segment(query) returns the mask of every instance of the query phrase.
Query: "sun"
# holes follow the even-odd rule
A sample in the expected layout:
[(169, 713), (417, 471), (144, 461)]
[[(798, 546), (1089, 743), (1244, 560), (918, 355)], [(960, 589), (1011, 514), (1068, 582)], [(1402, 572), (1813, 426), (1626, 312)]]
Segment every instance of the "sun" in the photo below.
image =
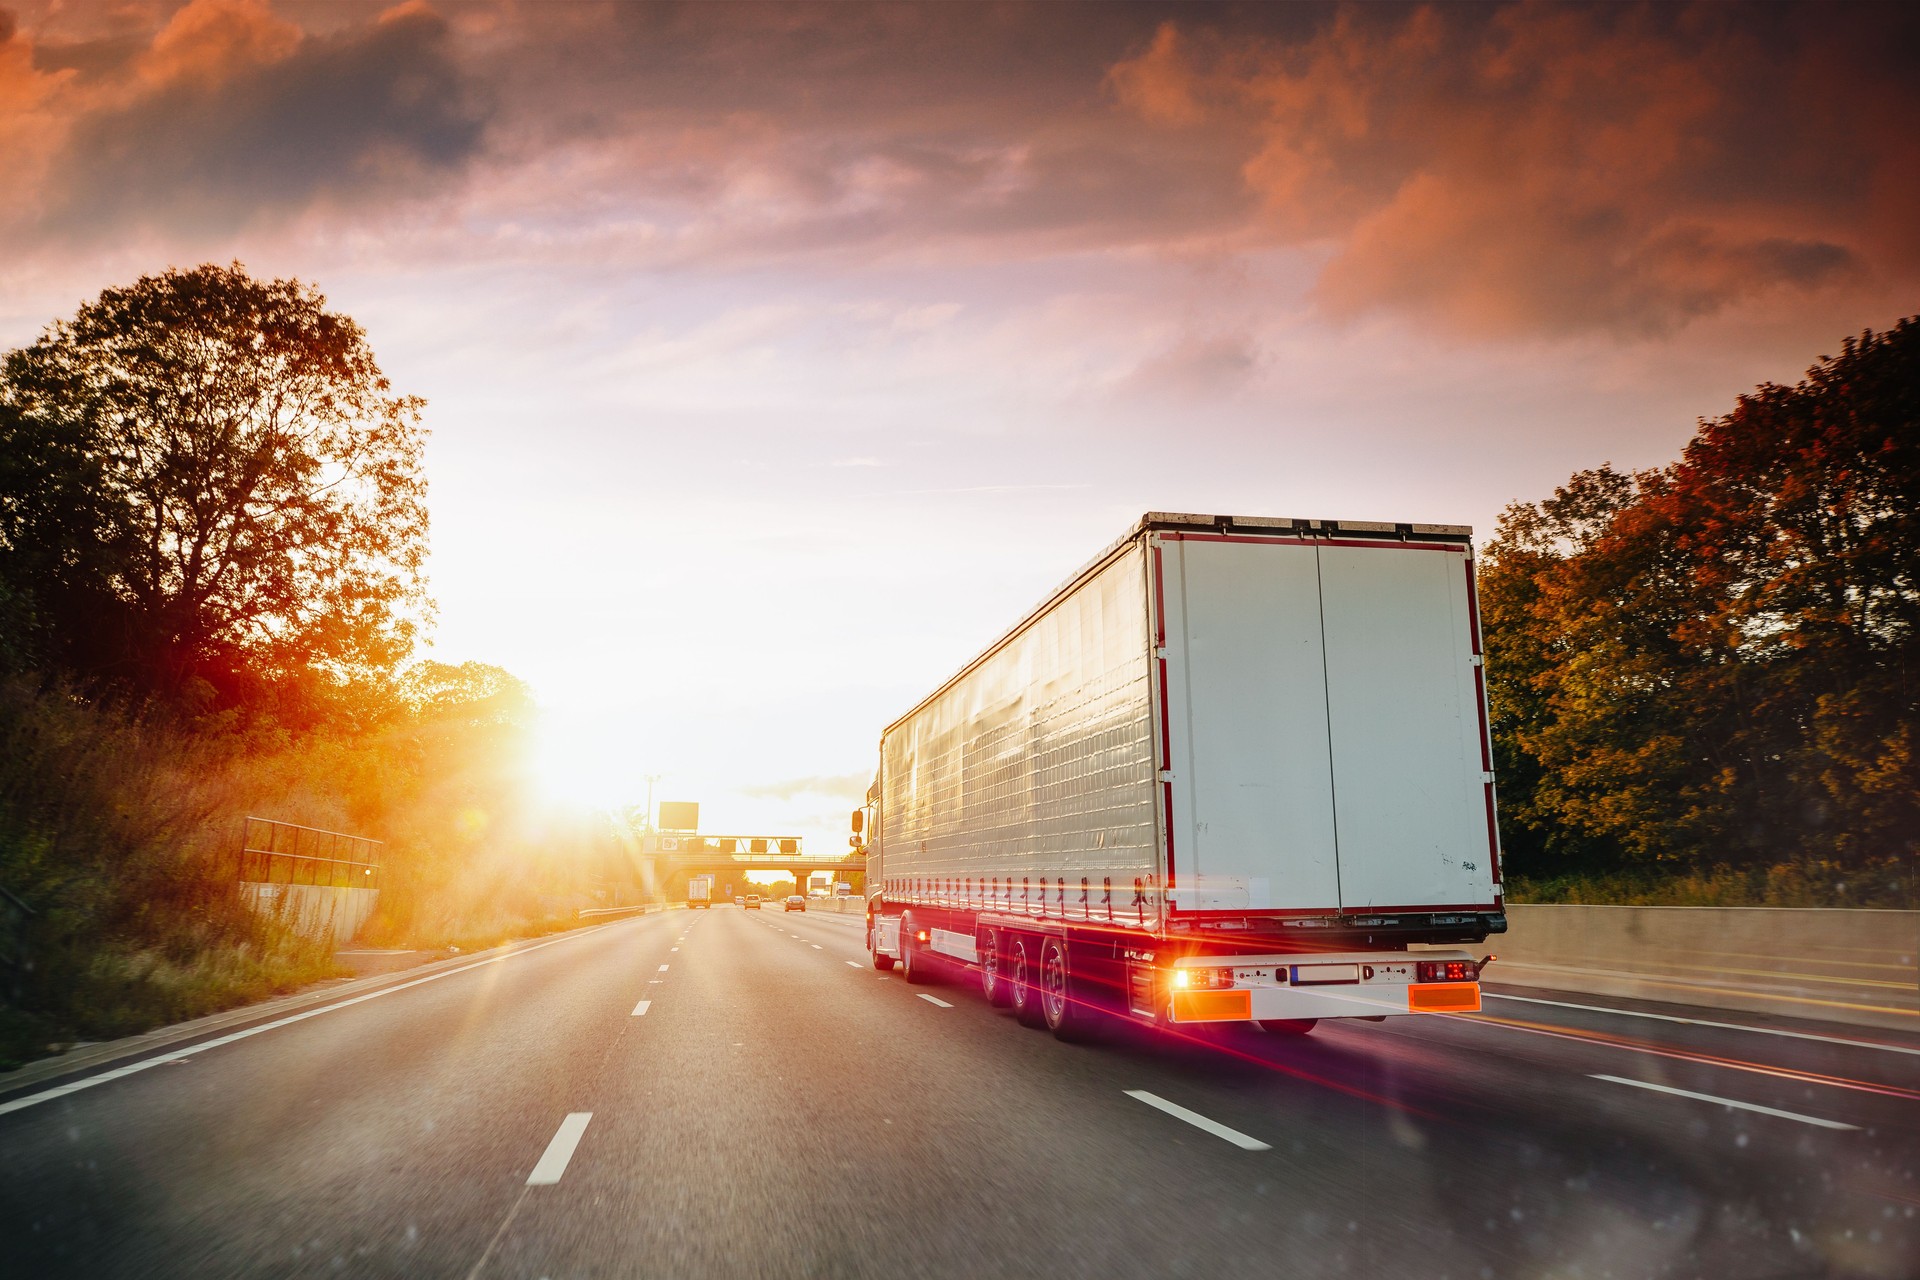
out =
[(624, 755), (628, 744), (609, 740), (604, 730), (597, 733), (590, 727), (550, 713), (542, 715), (529, 759), (533, 780), (541, 795), (553, 803), (575, 808), (614, 809), (644, 801), (644, 782), (638, 784), (641, 790), (637, 796), (635, 781)]

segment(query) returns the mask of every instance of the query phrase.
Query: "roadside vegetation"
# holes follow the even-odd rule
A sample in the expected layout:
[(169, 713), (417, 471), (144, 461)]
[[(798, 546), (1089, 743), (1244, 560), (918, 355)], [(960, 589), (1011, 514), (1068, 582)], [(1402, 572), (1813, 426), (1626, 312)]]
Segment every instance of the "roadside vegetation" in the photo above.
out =
[(1723, 417), (1702, 422), (1680, 460), (1665, 468), (1626, 474), (1606, 465), (1575, 475), (1546, 500), (1509, 506), (1481, 560), (1481, 596), (1509, 882), (1514, 900), (1794, 906), (1918, 906), (1920, 863), (1920, 322), (1907, 319), (1888, 332), (1850, 339), (1795, 386), (1763, 385)]
[(0, 885), (29, 911), (0, 943), (0, 1068), (68, 1042), (119, 1036), (289, 990), (337, 973), (329, 940), (307, 938), (244, 905), (237, 891), (242, 818), (252, 815), (379, 838), (388, 850), (378, 911), (361, 935), (366, 946), (480, 946), (573, 923), (614, 884), (638, 892), (626, 829), (607, 817), (553, 810), (528, 791), (526, 761), (536, 711), (524, 684), (495, 666), (416, 661), (413, 651), (432, 613), (423, 572), (428, 543), (419, 400), (391, 390), (359, 328), (298, 281), (255, 281), (238, 266), (171, 272), (108, 292), (6, 359), (0, 374)]

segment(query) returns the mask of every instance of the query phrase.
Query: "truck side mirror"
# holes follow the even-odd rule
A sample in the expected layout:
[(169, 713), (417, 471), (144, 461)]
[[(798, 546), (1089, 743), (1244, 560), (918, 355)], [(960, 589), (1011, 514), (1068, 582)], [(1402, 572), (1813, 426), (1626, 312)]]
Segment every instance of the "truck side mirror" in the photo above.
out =
[(859, 835), (864, 831), (864, 810), (856, 809), (850, 812), (852, 834)]

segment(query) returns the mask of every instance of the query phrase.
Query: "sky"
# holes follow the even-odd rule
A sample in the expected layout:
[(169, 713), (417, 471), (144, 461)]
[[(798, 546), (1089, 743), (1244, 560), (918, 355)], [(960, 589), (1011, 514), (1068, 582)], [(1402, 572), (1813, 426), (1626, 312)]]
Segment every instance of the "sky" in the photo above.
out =
[(803, 835), (811, 852), (837, 851), (872, 771), (878, 733), (1148, 510), (1465, 523), (1487, 535), (1506, 503), (1540, 499), (1582, 467), (1657, 467), (1757, 383), (1794, 380), (1846, 336), (1920, 311), (1920, 22), (1903, 6), (1828, 4), (670, 4), (15, 0), (0, 12), (0, 349), (21, 345), (104, 289), (171, 266), (240, 261), (255, 275), (302, 278), (362, 324), (395, 388), (427, 397), (435, 658), (496, 663), (531, 683), (543, 708), (543, 771), (558, 794), (597, 804), (691, 799), (709, 831)]

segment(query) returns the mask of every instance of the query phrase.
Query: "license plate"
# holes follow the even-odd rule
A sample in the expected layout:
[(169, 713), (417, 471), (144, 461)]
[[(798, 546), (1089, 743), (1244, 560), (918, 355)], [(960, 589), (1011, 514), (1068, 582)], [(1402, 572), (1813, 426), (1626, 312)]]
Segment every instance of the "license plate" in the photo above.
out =
[(1295, 985), (1358, 983), (1360, 979), (1359, 966), (1355, 964), (1321, 964), (1317, 965), (1295, 965), (1291, 967), (1291, 982)]

